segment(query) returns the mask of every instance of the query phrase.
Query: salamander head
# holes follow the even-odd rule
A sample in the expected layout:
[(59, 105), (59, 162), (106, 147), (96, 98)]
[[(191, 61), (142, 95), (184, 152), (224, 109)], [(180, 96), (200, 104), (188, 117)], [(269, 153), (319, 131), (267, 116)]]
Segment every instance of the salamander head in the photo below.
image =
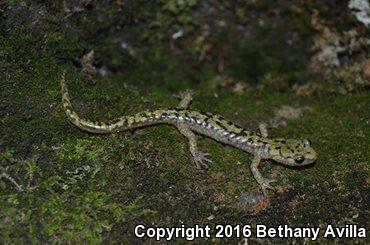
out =
[(291, 166), (301, 166), (305, 165), (310, 164), (316, 161), (317, 157), (317, 153), (315, 151), (311, 146), (310, 140), (305, 139), (301, 140), (291, 139), (283, 140), (285, 139), (277, 139), (273, 141), (273, 145), (270, 149), (270, 158), (280, 163)]

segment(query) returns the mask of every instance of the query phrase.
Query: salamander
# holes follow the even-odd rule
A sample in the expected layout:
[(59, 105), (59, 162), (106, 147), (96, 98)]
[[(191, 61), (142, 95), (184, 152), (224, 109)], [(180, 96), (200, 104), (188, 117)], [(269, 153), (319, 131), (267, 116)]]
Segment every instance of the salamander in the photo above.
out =
[(229, 121), (220, 116), (205, 112), (188, 109), (192, 99), (192, 93), (188, 92), (183, 94), (182, 99), (177, 108), (167, 109), (147, 110), (139, 112), (135, 114), (122, 116), (110, 121), (104, 122), (93, 122), (82, 118), (73, 110), (65, 81), (64, 73), (61, 81), (62, 105), (65, 113), (70, 122), (82, 130), (92, 133), (100, 134), (104, 134), (128, 130), (160, 124), (169, 124), (175, 126), (189, 142), (189, 149), (195, 163), (198, 168), (208, 168), (208, 163), (212, 163), (208, 153), (204, 153), (198, 150), (196, 139), (196, 134), (203, 135), (214, 140), (237, 148), (253, 155), (253, 159), (250, 168), (255, 179), (261, 187), (264, 193), (269, 189), (274, 189), (270, 184), (276, 180), (264, 178), (261, 174), (258, 168), (262, 160), (272, 160), (290, 166), (303, 166), (315, 162), (317, 158), (317, 153), (312, 147), (310, 141), (306, 139), (295, 139), (273, 138), (268, 136), (266, 125), (262, 124), (259, 125), (259, 132), (248, 130)]

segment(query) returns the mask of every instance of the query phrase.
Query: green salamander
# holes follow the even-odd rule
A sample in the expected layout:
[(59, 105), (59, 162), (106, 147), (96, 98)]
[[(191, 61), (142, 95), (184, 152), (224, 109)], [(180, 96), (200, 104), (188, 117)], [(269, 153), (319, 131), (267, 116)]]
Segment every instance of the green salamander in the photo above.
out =
[(200, 134), (213, 139), (217, 141), (237, 148), (252, 154), (254, 157), (252, 161), (251, 168), (254, 177), (261, 187), (265, 194), (267, 189), (272, 189), (270, 183), (276, 180), (264, 178), (257, 168), (263, 159), (270, 159), (283, 164), (291, 166), (303, 166), (314, 162), (317, 158), (317, 154), (311, 146), (309, 141), (305, 139), (301, 140), (293, 139), (277, 139), (269, 138), (267, 132), (266, 128), (262, 123), (260, 126), (260, 133), (247, 130), (231, 122), (226, 120), (220, 116), (198, 111), (188, 110), (189, 105), (192, 99), (191, 93), (185, 93), (178, 107), (174, 109), (161, 109), (149, 111), (143, 111), (130, 116), (123, 116), (108, 122), (92, 122), (88, 120), (80, 118), (72, 108), (68, 91), (65, 82), (64, 74), (61, 80), (62, 100), (62, 104), (65, 112), (68, 118), (74, 125), (83, 130), (93, 133), (102, 134), (116, 132), (159, 124), (169, 124), (174, 126), (188, 139), (191, 153), (198, 168), (202, 167), (207, 168), (206, 162), (212, 162), (208, 157), (209, 155), (198, 150), (195, 133)]

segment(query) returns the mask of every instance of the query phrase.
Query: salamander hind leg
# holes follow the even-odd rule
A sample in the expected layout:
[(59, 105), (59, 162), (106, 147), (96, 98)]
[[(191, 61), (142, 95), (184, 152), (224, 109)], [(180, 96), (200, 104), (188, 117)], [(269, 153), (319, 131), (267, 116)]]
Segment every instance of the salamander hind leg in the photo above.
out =
[(257, 156), (255, 156), (253, 160), (252, 159), (251, 170), (252, 172), (254, 177), (258, 183), (261, 187), (264, 194), (267, 196), (267, 189), (273, 189), (275, 188), (271, 186), (270, 183), (277, 181), (273, 179), (267, 179), (263, 177), (258, 169), (258, 167), (261, 161), (261, 158)]
[(198, 169), (204, 168), (208, 169), (208, 164), (205, 162), (212, 163), (212, 160), (208, 159), (209, 154), (198, 151), (197, 147), (196, 138), (195, 134), (185, 125), (185, 124), (181, 123), (177, 125), (176, 125), (179, 131), (188, 139), (189, 143), (189, 148), (195, 162)]
[(193, 98), (193, 92), (190, 90), (185, 90), (187, 91), (183, 92), (176, 96), (176, 97), (181, 98), (181, 101), (178, 106), (179, 109), (188, 109)]

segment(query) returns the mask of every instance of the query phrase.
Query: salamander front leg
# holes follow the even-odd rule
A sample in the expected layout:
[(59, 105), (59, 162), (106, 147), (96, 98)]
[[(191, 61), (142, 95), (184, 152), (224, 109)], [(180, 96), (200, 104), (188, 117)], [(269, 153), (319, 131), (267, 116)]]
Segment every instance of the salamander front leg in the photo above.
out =
[(268, 137), (267, 125), (264, 123), (260, 123), (259, 126), (259, 130), (263, 138), (264, 136), (264, 138)]
[(198, 151), (197, 147), (196, 138), (195, 134), (184, 124), (179, 123), (181, 124), (176, 125), (179, 130), (189, 141), (189, 148), (195, 162), (198, 169), (204, 168), (208, 169), (208, 165), (204, 162), (207, 162), (212, 163), (212, 161), (206, 157), (210, 155), (208, 153), (204, 153), (200, 151)]
[(276, 181), (277, 180), (272, 179), (267, 179), (263, 177), (258, 169), (258, 167), (261, 161), (261, 158), (257, 156), (256, 155), (252, 161), (251, 167), (251, 171), (252, 171), (254, 177), (261, 187), (264, 194), (265, 195), (267, 195), (267, 189), (273, 189), (273, 187), (269, 184)]

